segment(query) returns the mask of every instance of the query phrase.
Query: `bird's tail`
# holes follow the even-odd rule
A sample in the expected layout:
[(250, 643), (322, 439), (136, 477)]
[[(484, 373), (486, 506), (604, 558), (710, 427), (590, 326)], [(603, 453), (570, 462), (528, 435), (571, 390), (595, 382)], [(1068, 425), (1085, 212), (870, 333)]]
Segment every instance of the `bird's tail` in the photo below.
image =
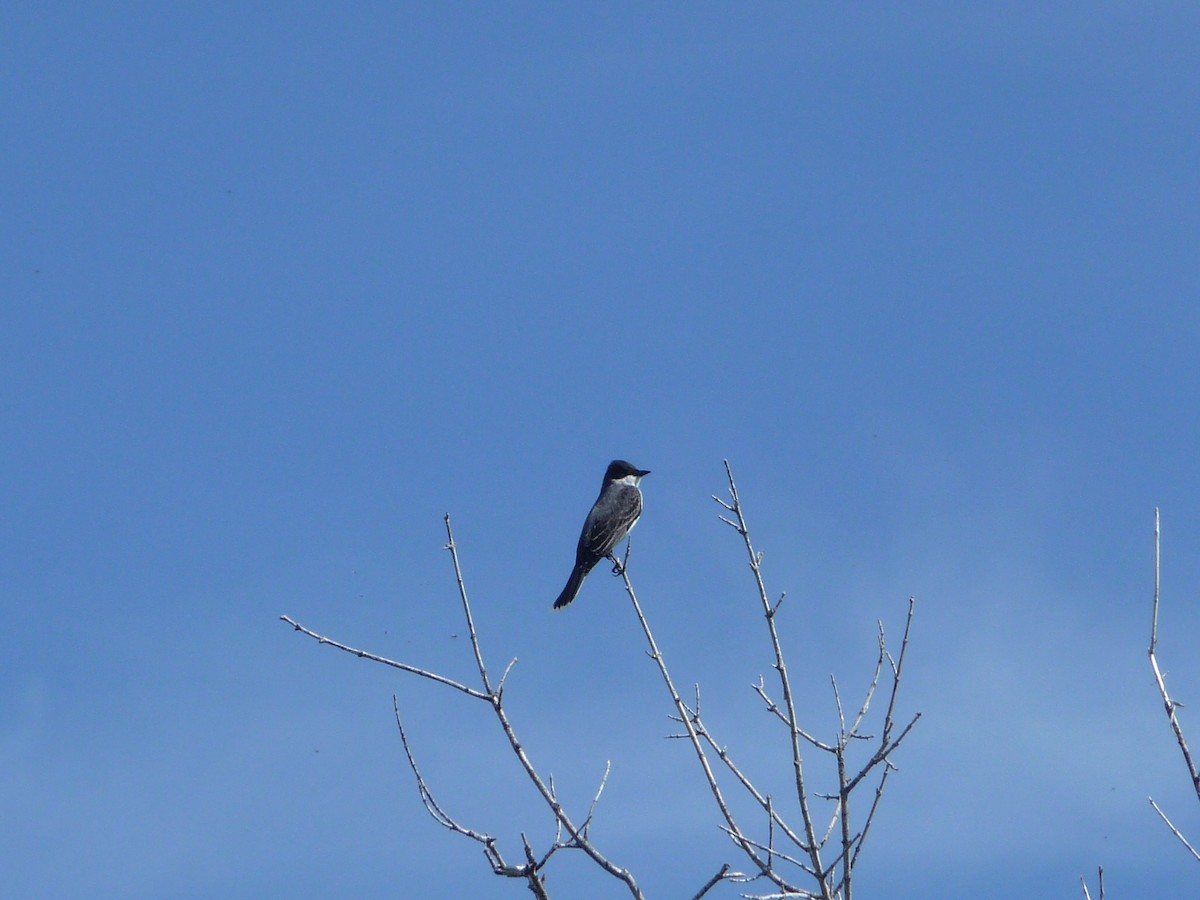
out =
[(587, 574), (587, 570), (577, 564), (573, 569), (565, 587), (552, 606), (556, 610), (562, 609), (571, 603), (576, 597)]

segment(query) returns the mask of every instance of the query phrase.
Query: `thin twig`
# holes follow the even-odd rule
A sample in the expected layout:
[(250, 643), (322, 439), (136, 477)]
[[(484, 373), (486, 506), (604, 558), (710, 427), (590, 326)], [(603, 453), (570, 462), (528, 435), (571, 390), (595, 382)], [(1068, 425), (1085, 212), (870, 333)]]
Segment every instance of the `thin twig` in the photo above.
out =
[(436, 822), (450, 830), (464, 835), (485, 845), (490, 845), (495, 841), (491, 836), (460, 825), (438, 804), (419, 769), (400, 715), (397, 696), (393, 695), (393, 706), (395, 719), (406, 757), (416, 778), (419, 793), (424, 806)]
[(458, 587), (472, 647), (484, 688), (489, 694), (493, 694), (485, 665), (469, 601), (452, 531), (450, 514), (446, 513), (443, 518), (447, 533), (448, 542), (445, 548), (451, 553)]
[[(841, 811), (840, 803), (836, 803), (828, 825), (826, 828), (820, 841), (820, 845), (823, 849), (828, 842), (832, 834), (840, 819)], [(837, 795), (826, 795), (822, 799), (838, 800)]]
[(515, 656), (509, 663), (502, 674), (501, 678), (497, 684), (496, 691), (497, 696), (502, 696), (507, 679), (510, 673), (518, 660)]
[(593, 799), (587, 815), (584, 820), (581, 826), (581, 831), (586, 834), (587, 832), (601, 797), (605, 789), (609, 775), (611, 771), (611, 761), (606, 761), (606, 768)]
[(772, 798), (768, 794), (767, 799), (768, 831), (768, 863), (773, 866), (773, 860), (775, 849), (775, 836), (774, 807)]
[[(786, 714), (771, 697), (767, 694), (763, 677), (760, 675), (758, 683), (750, 686), (757, 693), (767, 707), (767, 711), (773, 715), (784, 725), (788, 725)], [(801, 738), (816, 748), (831, 753), (835, 751), (835, 745), (824, 743), (797, 725), (797, 730)]]
[[(894, 720), (894, 714), (899, 685), (909, 644), (911, 629), (915, 611), (915, 597), (909, 597), (907, 617), (898, 660), (892, 665), (893, 677), (893, 685), (884, 719), (885, 725), (883, 739), (886, 743), (891, 724)], [(919, 712), (916, 718), (920, 718)]]
[(883, 624), (880, 620), (878, 624), (879, 633), (878, 638), (879, 652), (871, 681), (861, 706), (852, 724), (849, 732), (851, 736), (857, 736), (861, 725), (867, 714), (877, 688), (884, 661), (886, 657), (886, 644)]
[(1152, 798), (1148, 798), (1151, 805), (1176, 837), (1185, 847), (1197, 861), (1200, 861), (1200, 854), (1187, 840), (1166, 815)]
[(831, 674), (830, 679), (834, 696), (839, 722), (839, 745), (844, 745), (844, 741), (846, 736), (846, 723), (842, 703), (835, 676)]
[(490, 700), (489, 694), (467, 686), (439, 674), (414, 666), (396, 661), (344, 644), (315, 632), (302, 625), (286, 615), (281, 615), (280, 620), (286, 622), (296, 630), (316, 640), (320, 643), (351, 654), (351, 655), (398, 669), (455, 689), (477, 699)]
[(865, 819), (863, 827), (857, 839), (852, 856), (851, 863), (852, 870), (857, 864), (859, 856), (863, 848), (881, 800), (888, 776), (896, 767), (889, 761), (885, 761), (884, 768), (877, 786), (871, 806)]
[[(724, 833), (740, 846), (743, 841), (766, 853), (777, 857), (797, 867), (807, 871), (807, 864), (800, 860), (766, 844), (747, 837), (743, 834), (735, 834), (728, 826), (719, 826)], [(800, 892), (804, 889), (789, 887), (784, 889)], [(764, 871), (763, 875), (771, 880), (776, 880)]]
[(418, 791), (424, 806), (434, 821), (453, 832), (462, 835), (483, 845), (485, 854), (495, 874), (507, 877), (536, 879), (537, 868), (530, 856), (530, 866), (512, 866), (506, 863), (493, 836), (477, 831), (459, 823), (445, 811), (437, 801), (419, 769), (400, 715), (397, 698), (393, 694), (393, 706), (395, 719), (408, 763), (417, 781)]
[(1151, 666), (1169, 722), (1184, 759), (1197, 799), (1200, 800), (1200, 772), (1193, 758), (1177, 715), (1177, 710), (1181, 705), (1169, 695), (1156, 655), (1160, 593), (1160, 530), (1159, 509), (1155, 509), (1155, 558), (1154, 591), (1151, 641), (1148, 653)]

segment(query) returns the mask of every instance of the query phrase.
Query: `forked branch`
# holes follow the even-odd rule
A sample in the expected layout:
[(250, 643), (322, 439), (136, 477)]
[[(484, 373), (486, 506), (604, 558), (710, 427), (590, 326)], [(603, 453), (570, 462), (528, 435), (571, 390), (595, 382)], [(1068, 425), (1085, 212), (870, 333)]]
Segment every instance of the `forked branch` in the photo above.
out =
[[(889, 774), (896, 769), (890, 759), (920, 718), (919, 713), (900, 728), (894, 717), (914, 614), (914, 602), (910, 599), (903, 639), (897, 656), (888, 652), (882, 622), (879, 626), (879, 649), (869, 686), (859, 707), (843, 707), (836, 680), (833, 684), (838, 726), (836, 739), (820, 740), (802, 728), (777, 622), (784, 595), (771, 602), (762, 575), (762, 554), (754, 548), (731, 468), (726, 460), (729, 500), (716, 498), (727, 514), (719, 517), (736, 531), (744, 544), (771, 647), (782, 702), (772, 701), (762, 676), (754, 687), (772, 715), (787, 728), (792, 784), (782, 805), (794, 807), (801, 821), (793, 826), (772, 795), (757, 788), (724, 745), (717, 743), (701, 717), (699, 686), (692, 709), (682, 700), (630, 580), (627, 565), (616, 565), (662, 680), (684, 733), (671, 736), (689, 742), (722, 818), (722, 830), (754, 867), (744, 875), (725, 863), (692, 899), (699, 900), (721, 882), (770, 882), (770, 893), (743, 897), (852, 900), (853, 871), (873, 823)], [(308, 637), (349, 654), (421, 677), (488, 704), (522, 769), (553, 815), (556, 835), (546, 851), (536, 854), (525, 833), (521, 833), (522, 864), (507, 863), (494, 836), (462, 824), (437, 800), (420, 769), (396, 699), (392, 698), (398, 731), (424, 807), (436, 823), (480, 845), (495, 874), (524, 881), (534, 896), (548, 900), (543, 871), (560, 849), (580, 850), (639, 900), (644, 896), (633, 875), (601, 855), (589, 837), (590, 826), (610, 772), (607, 767), (585, 818), (577, 825), (560, 803), (552, 779), (542, 779), (517, 735), (503, 703), (505, 684), (516, 660), (511, 661), (496, 682), (489, 673), (471, 608), (449, 516), (445, 517), (447, 541), (480, 686), (474, 687), (429, 670), (361, 650), (320, 635), (285, 615), (281, 619)], [(750, 835), (736, 818), (718, 780), (712, 753), (765, 814), (765, 840)], [(838, 783), (835, 791), (815, 795), (806, 781), (802, 744), (835, 756)], [(878, 779), (861, 826), (853, 827), (850, 812), (850, 795), (874, 773)], [(889, 696), (882, 723), (874, 734), (864, 732), (873, 701), (882, 686)], [(812, 806), (820, 802), (833, 802), (833, 812), (824, 831), (818, 834)], [(793, 883), (796, 876), (813, 879), (811, 888)]]
[(709, 789), (725, 822), (725, 831), (732, 840), (754, 864), (762, 876), (769, 879), (783, 891), (799, 892), (798, 888), (790, 884), (775, 871), (769, 860), (759, 852), (759, 847), (742, 832), (725, 798), (707, 756), (705, 746), (696, 727), (694, 719), (675, 687), (668, 668), (640, 605), (627, 570), (620, 573), (649, 647), (649, 655), (656, 664), (676, 711), (676, 720), (683, 724), (686, 734), (700, 765)]
[[(772, 606), (762, 575), (762, 554), (756, 551), (751, 541), (749, 531), (730, 463), (725, 459), (724, 464), (729, 487), (729, 501), (713, 497), (733, 518), (720, 517), (722, 521), (731, 526), (743, 540), (769, 634), (774, 656), (774, 666), (779, 678), (783, 702), (783, 718), (788, 727), (795, 795), (798, 803), (805, 840), (803, 848), (808, 855), (813, 871), (822, 874), (821, 848), (816, 836), (805, 779), (801, 741), (802, 737), (791, 684), (776, 624), (777, 615), (782, 601)], [(828, 900), (831, 896), (822, 878), (822, 897)]]
[(518, 866), (508, 865), (501, 855), (494, 837), (462, 825), (447, 813), (435, 797), (418, 768), (409, 738), (400, 719), (398, 704), (394, 702), (396, 721), (407, 759), (416, 779), (423, 805), (438, 824), (481, 844), (494, 872), (505, 877), (524, 879), (536, 897), (547, 897), (540, 872), (558, 849), (579, 849), (605, 872), (622, 882), (634, 898), (644, 900), (644, 895), (632, 873), (608, 860), (589, 839), (588, 828), (608, 776), (607, 769), (585, 820), (577, 826), (557, 798), (553, 786), (541, 777), (518, 738), (503, 704), (503, 686), (515, 660), (510, 662), (499, 682), (493, 687), (485, 662), (473, 616), (454, 539), (450, 517), (444, 519), (448, 540), (446, 548), (451, 554), (462, 608), (482, 689), (473, 688), (429, 670), (385, 658), (324, 637), (286, 616), (280, 617), (296, 630), (324, 644), (363, 659), (389, 666), (430, 680), (487, 703), (493, 711), (514, 755), (555, 818), (557, 835), (553, 845), (539, 859), (534, 853), (526, 837), (521, 834), (526, 864)]
[[(848, 722), (835, 681), (833, 685), (839, 725), (837, 741), (821, 741), (802, 728), (777, 623), (783, 597), (771, 602), (762, 574), (762, 554), (754, 548), (732, 470), (726, 460), (729, 500), (713, 497), (725, 510), (718, 518), (737, 532), (745, 547), (770, 642), (783, 703), (773, 701), (761, 676), (755, 689), (773, 715), (787, 727), (793, 786), (791, 791), (801, 819), (798, 828), (789, 823), (770, 794), (760, 790), (740, 768), (727, 747), (717, 742), (701, 716), (699, 686), (694, 707), (690, 709), (680, 696), (626, 571), (621, 573), (636, 615), (676, 713), (670, 717), (683, 726), (683, 733), (669, 736), (690, 743), (724, 823), (721, 828), (758, 870), (745, 878), (769, 880), (777, 890), (765, 894), (742, 896), (759, 898), (808, 897), (824, 900), (852, 900), (852, 873), (876, 814), (888, 776), (895, 768), (890, 759), (920, 718), (919, 713), (899, 729), (894, 718), (916, 603), (910, 599), (903, 639), (898, 657), (888, 653), (882, 623), (879, 627), (879, 652), (866, 696)], [(766, 816), (766, 841), (750, 836), (733, 815), (709, 758), (712, 752)], [(802, 743), (836, 756), (838, 791), (827, 795), (813, 795), (806, 781)], [(861, 828), (856, 831), (851, 827), (849, 800), (853, 791), (878, 768), (878, 781)], [(888, 705), (877, 737), (862, 732), (885, 667), (891, 677)], [(822, 836), (817, 834), (812, 811), (813, 796), (824, 796), (836, 803), (834, 814)], [(799, 887), (780, 871), (780, 864), (790, 865), (814, 880), (814, 888)], [(877, 747), (863, 763), (849, 765), (854, 744), (876, 740)], [(840, 851), (830, 864), (823, 862), (822, 855), (839, 824)]]

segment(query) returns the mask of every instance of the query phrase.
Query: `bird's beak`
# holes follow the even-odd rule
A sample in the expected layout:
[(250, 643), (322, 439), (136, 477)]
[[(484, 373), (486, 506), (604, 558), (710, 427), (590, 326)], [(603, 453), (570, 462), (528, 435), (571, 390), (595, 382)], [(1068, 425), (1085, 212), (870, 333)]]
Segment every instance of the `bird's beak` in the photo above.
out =
[(643, 477), (649, 474), (650, 474), (650, 470), (638, 470), (638, 477)]

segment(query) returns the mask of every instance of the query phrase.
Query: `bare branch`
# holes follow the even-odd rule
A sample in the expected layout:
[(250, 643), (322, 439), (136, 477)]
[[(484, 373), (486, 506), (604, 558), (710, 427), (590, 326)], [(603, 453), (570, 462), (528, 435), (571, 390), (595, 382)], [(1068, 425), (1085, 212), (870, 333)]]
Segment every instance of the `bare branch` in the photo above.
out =
[(703, 886), (699, 892), (695, 894), (692, 900), (699, 900), (725, 878), (731, 867), (729, 863), (725, 863), (715, 875)]
[[(655, 663), (675, 709), (671, 719), (681, 725), (682, 733), (668, 736), (689, 741), (723, 820), (722, 829), (755, 866), (749, 874), (733, 872), (726, 863), (692, 899), (702, 898), (723, 881), (771, 883), (774, 892), (746, 897), (852, 900), (852, 873), (878, 809), (886, 782), (894, 766), (889, 759), (922, 716), (918, 713), (896, 735), (894, 715), (914, 613), (912, 598), (898, 657), (888, 654), (882, 622), (879, 626), (879, 653), (863, 702), (849, 722), (835, 675), (830, 677), (838, 719), (837, 742), (820, 741), (801, 727), (776, 620), (786, 593), (771, 603), (762, 574), (763, 553), (754, 548), (729, 461), (725, 461), (730, 500), (713, 497), (731, 517), (718, 517), (740, 534), (754, 578), (782, 691), (782, 702), (777, 704), (768, 693), (762, 675), (754, 688), (770, 713), (787, 727), (791, 754), (795, 797), (803, 827), (793, 828), (778, 809), (774, 797), (759, 790), (735, 762), (728, 750), (714, 739), (701, 718), (701, 691), (697, 682), (691, 710), (679, 694), (628, 576), (629, 544), (623, 562), (611, 555), (614, 574), (621, 577), (647, 642), (647, 654)], [(482, 689), (473, 688), (437, 673), (360, 650), (319, 635), (284, 615), (281, 619), (321, 644), (413, 674), (487, 702), (521, 767), (554, 816), (555, 838), (550, 848), (539, 860), (525, 833), (521, 833), (524, 863), (512, 866), (505, 861), (493, 835), (473, 830), (453, 819), (437, 801), (419, 769), (393, 696), (394, 713), (404, 750), (425, 809), (437, 823), (480, 844), (495, 874), (524, 880), (535, 897), (548, 900), (542, 869), (559, 849), (580, 849), (605, 872), (622, 882), (636, 900), (645, 898), (632, 874), (606, 859), (590, 841), (589, 830), (612, 769), (608, 762), (585, 818), (577, 826), (559, 801), (553, 777), (543, 781), (517, 736), (503, 701), (505, 686), (517, 660), (511, 659), (497, 683), (489, 675), (467, 591), (449, 514), (444, 519), (459, 596)], [(802, 742), (836, 756), (838, 792), (827, 797), (836, 806), (824, 836), (818, 841), (810, 801), (827, 795), (809, 793), (801, 750)], [(751, 837), (740, 827), (724, 795), (709, 755), (713, 752), (766, 815), (766, 843)], [(849, 818), (849, 796), (879, 765), (883, 767), (861, 831), (854, 832)], [(893, 679), (881, 733), (876, 737), (862, 732), (886, 661)], [(776, 867), (785, 862), (816, 880), (816, 891), (793, 885)], [(850, 765), (853, 741), (878, 741), (874, 751), (856, 772)], [(840, 824), (840, 852), (825, 866), (822, 854)], [(780, 851), (776, 834), (784, 836), (800, 853)], [(1157, 630), (1157, 591), (1151, 661)]]
[[(894, 721), (895, 706), (905, 658), (909, 644), (911, 629), (915, 611), (915, 598), (910, 597), (905, 627), (902, 639), (901, 649), (898, 659), (892, 665), (893, 683), (885, 718), (885, 726), (883, 740), (887, 740), (891, 725)], [(920, 712), (908, 727), (911, 728), (920, 717)]]
[[(753, 573), (775, 656), (775, 668), (779, 676), (786, 713), (785, 719), (789, 732), (796, 795), (800, 808), (805, 840), (813, 870), (820, 874), (823, 870), (805, 783), (797, 712), (782, 648), (776, 628), (776, 618), (763, 581), (761, 569), (761, 556), (752, 545), (730, 463), (726, 459), (724, 463), (729, 486), (730, 502), (722, 504), (736, 516), (738, 533), (742, 536), (751, 569)], [(823, 879), (820, 886), (824, 900), (833, 900)]]
[(489, 694), (493, 693), (486, 670), (469, 602), (452, 530), (450, 514), (446, 512), (444, 519), (448, 540), (446, 548), (451, 554), (460, 596), (474, 654), (484, 688)]
[[(740, 846), (744, 842), (770, 855), (778, 858), (806, 871), (810, 870), (806, 863), (777, 849), (750, 838), (740, 833), (736, 833), (726, 826), (720, 826), (722, 831)], [(800, 893), (804, 893), (802, 889), (789, 887), (784, 889)], [(771, 880), (776, 881), (765, 871), (763, 875)]]
[(517, 736), (503, 704), (503, 686), (516, 660), (510, 662), (497, 686), (493, 689), (486, 667), (468, 597), (451, 525), (450, 516), (446, 514), (447, 548), (451, 553), (462, 606), (476, 663), (485, 690), (481, 691), (435, 673), (360, 650), (319, 635), (286, 616), (280, 617), (296, 630), (318, 641), (362, 658), (414, 674), (488, 702), (522, 768), (554, 815), (557, 830), (555, 844), (540, 862), (534, 860), (533, 852), (524, 836), (527, 863), (523, 866), (512, 866), (505, 863), (492, 836), (463, 826), (447, 814), (434, 797), (418, 768), (399, 715), (397, 700), (393, 699), (397, 724), (408, 760), (416, 778), (423, 804), (435, 821), (449, 829), (482, 844), (494, 872), (509, 877), (524, 878), (535, 896), (546, 897), (538, 872), (557, 849), (569, 847), (581, 850), (605, 872), (623, 882), (636, 900), (644, 900), (644, 896), (632, 873), (612, 863), (592, 845), (586, 831), (607, 778), (607, 771), (582, 827), (577, 827), (558, 800), (552, 781), (548, 784), (541, 778)]
[[(517, 737), (503, 705), (502, 697), (488, 686), (489, 700), (499, 723), (514, 753), (528, 777), (553, 813), (557, 821), (570, 837), (569, 846), (577, 847), (581, 850), (608, 874), (625, 883), (632, 895), (640, 900), (644, 896), (632, 874), (627, 870), (615, 865), (599, 852), (580, 828), (574, 824), (557, 798), (555, 793), (540, 776)], [(481, 677), (485, 685), (489, 685), (484, 662), (476, 633), (454, 539), (449, 514), (445, 518), (448, 540), (447, 549), (451, 552), (461, 599)]]
[(887, 655), (884, 629), (882, 622), (878, 622), (879, 634), (878, 638), (879, 652), (871, 681), (861, 706), (850, 728), (849, 735), (854, 738), (859, 735), (859, 729), (869, 710), (870, 705), (878, 685), (883, 663)]
[(587, 814), (581, 826), (581, 831), (586, 834), (587, 832), (601, 797), (605, 789), (609, 775), (611, 771), (611, 761), (606, 761), (606, 768)]
[(1149, 800), (1150, 804), (1178, 839), (1197, 861), (1200, 861), (1200, 853), (1197, 852), (1161, 809), (1151, 797)]
[(730, 512), (734, 512), (735, 511), (734, 507), (724, 500), (716, 495), (710, 495), (713, 500)]
[(738, 825), (722, 793), (706, 754), (703, 744), (687, 708), (674, 685), (665, 661), (639, 603), (626, 569), (621, 574), (627, 594), (630, 598), (636, 615), (648, 644), (650, 657), (656, 664), (676, 710), (699, 762), (710, 790), (727, 826), (727, 832), (759, 869), (762, 875), (784, 890), (795, 889), (772, 871), (769, 861), (762, 858), (756, 851), (756, 845), (745, 836)]
[(455, 689), (477, 699), (490, 700), (489, 694), (469, 687), (439, 674), (414, 666), (396, 661), (349, 646), (327, 637), (320, 635), (300, 624), (287, 615), (281, 615), (280, 619), (292, 626), (296, 630), (316, 640), (320, 643), (348, 653), (357, 657), (398, 669)]
[(839, 745), (843, 747), (846, 735), (846, 724), (840, 694), (835, 676), (831, 674), (830, 679), (834, 696), (839, 722)]
[(507, 678), (518, 660), (515, 656), (509, 663), (502, 674), (496, 688), (496, 696), (502, 696)]
[[(779, 704), (768, 694), (763, 677), (753, 687), (770, 712), (787, 727), (791, 741), (795, 794), (800, 807), (804, 836), (789, 835), (796, 845), (810, 856), (802, 868), (818, 880), (822, 900), (849, 899), (853, 892), (852, 872), (879, 807), (887, 777), (894, 768), (889, 759), (920, 719), (919, 712), (896, 734), (895, 710), (915, 611), (915, 601), (910, 597), (901, 649), (895, 658), (887, 650), (883, 624), (879, 623), (878, 652), (868, 689), (852, 720), (848, 721), (836, 676), (830, 676), (839, 728), (836, 743), (819, 741), (800, 727), (792, 688), (776, 624), (776, 616), (784, 595), (773, 606), (768, 598), (761, 569), (762, 553), (753, 547), (730, 464), (725, 462), (730, 501), (715, 498), (734, 518), (719, 517), (742, 535), (750, 567), (754, 575), (775, 658), (773, 667), (778, 674), (783, 697)], [(801, 741), (835, 756), (838, 776), (838, 793), (811, 795), (835, 801), (835, 807), (823, 836), (818, 840), (809, 803), (810, 789), (806, 786), (800, 748)], [(768, 860), (776, 850), (773, 837), (775, 826), (784, 824), (769, 798), (765, 798), (733, 764), (731, 757), (699, 726), (699, 730), (753, 798), (766, 805), (770, 838), (767, 846)], [(850, 795), (879, 765), (884, 766), (861, 831), (855, 832), (850, 825)], [(879, 738), (862, 733), (886, 661), (893, 679)], [(879, 740), (874, 752), (856, 772), (850, 768), (849, 748), (854, 741)], [(822, 865), (821, 854), (839, 824), (840, 852), (827, 867)], [(749, 841), (761, 849), (759, 842)]]
[[(841, 816), (841, 806), (839, 801), (835, 806), (832, 815), (820, 841), (820, 846), (823, 847), (827, 844)], [(838, 801), (838, 795), (828, 795), (823, 798)]]
[(889, 762), (885, 760), (883, 773), (876, 788), (873, 801), (864, 822), (863, 828), (858, 837), (851, 860), (851, 868), (857, 865), (858, 859), (865, 842), (881, 800), (888, 776), (896, 767)]
[(416, 780), (419, 793), (423, 804), (435, 822), (454, 832), (465, 836), (484, 845), (488, 850), (489, 859), (493, 860), (494, 867), (507, 868), (495, 847), (495, 838), (485, 833), (479, 832), (459, 824), (440, 806), (428, 786), (417, 764), (399, 712), (397, 696), (393, 695), (393, 706), (395, 719), (406, 757)]
[(772, 798), (768, 794), (767, 799), (768, 829), (768, 846), (770, 849), (768, 853), (768, 862), (773, 865), (773, 860), (775, 844), (775, 835), (774, 808)]
[(1177, 715), (1177, 710), (1181, 705), (1170, 697), (1156, 655), (1160, 593), (1160, 524), (1159, 509), (1155, 509), (1155, 562), (1152, 628), (1148, 654), (1151, 667), (1160, 693), (1165, 711), (1186, 765), (1197, 799), (1200, 800), (1200, 772), (1190, 750)]
[[(774, 700), (767, 694), (764, 680), (761, 675), (757, 684), (751, 686), (767, 706), (767, 711), (773, 715), (786, 726), (788, 722), (785, 714)], [(801, 738), (816, 748), (832, 753), (836, 750), (834, 746), (821, 741), (797, 725), (797, 730)]]
[(852, 789), (847, 782), (845, 762), (845, 741), (839, 744), (836, 755), (839, 787), (839, 803), (841, 815), (841, 854), (843, 869), (841, 881), (846, 896), (852, 896), (852, 853), (853, 839), (850, 834), (850, 820), (849, 803), (850, 793)]

